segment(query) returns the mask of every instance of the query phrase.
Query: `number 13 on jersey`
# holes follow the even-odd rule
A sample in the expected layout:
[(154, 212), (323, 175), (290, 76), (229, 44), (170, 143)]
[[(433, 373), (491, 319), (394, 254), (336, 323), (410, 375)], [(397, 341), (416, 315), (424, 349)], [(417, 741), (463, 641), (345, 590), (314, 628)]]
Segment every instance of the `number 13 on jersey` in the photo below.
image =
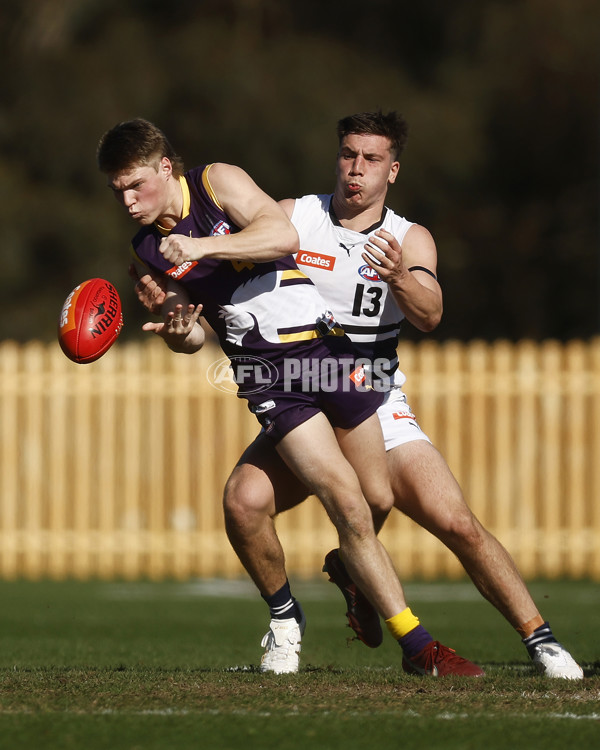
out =
[(363, 315), (367, 317), (375, 317), (379, 315), (381, 310), (381, 299), (383, 294), (383, 290), (382, 286), (365, 288), (365, 284), (357, 284), (353, 302), (352, 315), (356, 317)]

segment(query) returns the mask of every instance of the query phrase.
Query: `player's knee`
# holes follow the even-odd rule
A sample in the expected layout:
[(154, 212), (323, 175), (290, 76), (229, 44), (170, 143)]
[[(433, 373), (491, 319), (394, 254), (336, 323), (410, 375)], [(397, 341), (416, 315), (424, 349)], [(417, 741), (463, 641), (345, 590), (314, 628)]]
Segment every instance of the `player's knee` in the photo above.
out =
[(486, 532), (481, 524), (467, 506), (464, 506), (464, 512), (453, 514), (449, 517), (445, 531), (445, 535), (447, 540), (451, 546), (465, 546), (471, 549), (475, 549), (482, 546)]
[(367, 493), (367, 500), (371, 513), (373, 524), (377, 534), (382, 527), (390, 512), (394, 506), (394, 498), (390, 488), (382, 488), (380, 491)]
[(394, 498), (390, 491), (389, 493), (380, 493), (374, 496), (369, 496), (367, 499), (373, 517), (383, 520), (386, 518), (394, 506)]
[(258, 483), (248, 478), (234, 472), (226, 482), (223, 495), (223, 506), (226, 523), (228, 527), (245, 525), (258, 516), (270, 515), (272, 504), (272, 494), (267, 491)]

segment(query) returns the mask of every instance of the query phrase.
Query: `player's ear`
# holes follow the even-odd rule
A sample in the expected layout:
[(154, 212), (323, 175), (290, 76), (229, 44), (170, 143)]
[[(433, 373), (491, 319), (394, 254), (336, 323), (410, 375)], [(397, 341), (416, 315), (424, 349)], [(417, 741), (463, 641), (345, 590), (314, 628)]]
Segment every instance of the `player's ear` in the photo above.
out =
[(388, 179), (388, 184), (393, 184), (396, 180), (400, 165), (399, 161), (394, 161), (391, 165), (389, 174)]
[(173, 170), (171, 160), (165, 156), (161, 158), (159, 166), (159, 171), (166, 177), (170, 176)]

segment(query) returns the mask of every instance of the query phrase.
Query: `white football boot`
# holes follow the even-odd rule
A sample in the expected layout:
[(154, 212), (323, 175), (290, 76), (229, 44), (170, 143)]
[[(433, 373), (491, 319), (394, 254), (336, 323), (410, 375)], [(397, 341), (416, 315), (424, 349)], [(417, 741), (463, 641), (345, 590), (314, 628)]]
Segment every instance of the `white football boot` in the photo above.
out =
[(545, 676), (552, 678), (559, 678), (571, 680), (579, 680), (583, 679), (584, 675), (582, 668), (577, 664), (568, 651), (559, 643), (554, 642), (552, 643), (542, 643), (534, 647), (532, 659), (535, 666), (538, 671)]
[(262, 639), (261, 644), (265, 651), (261, 659), (260, 671), (278, 674), (297, 673), (299, 669), (299, 656), (301, 649), (301, 639), (305, 629), (306, 620), (301, 609), (302, 618), (299, 624), (295, 618), (281, 620), (271, 619), (269, 630)]

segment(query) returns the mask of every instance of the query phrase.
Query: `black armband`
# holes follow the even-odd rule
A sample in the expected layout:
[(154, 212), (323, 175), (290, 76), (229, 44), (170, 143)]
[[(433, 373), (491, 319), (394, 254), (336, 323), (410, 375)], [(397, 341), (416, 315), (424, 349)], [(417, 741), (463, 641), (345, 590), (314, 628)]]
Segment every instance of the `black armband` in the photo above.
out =
[(411, 272), (417, 270), (425, 272), (431, 276), (437, 281), (437, 276), (430, 270), (422, 266), (420, 266), (416, 265), (409, 268), (409, 272)]

